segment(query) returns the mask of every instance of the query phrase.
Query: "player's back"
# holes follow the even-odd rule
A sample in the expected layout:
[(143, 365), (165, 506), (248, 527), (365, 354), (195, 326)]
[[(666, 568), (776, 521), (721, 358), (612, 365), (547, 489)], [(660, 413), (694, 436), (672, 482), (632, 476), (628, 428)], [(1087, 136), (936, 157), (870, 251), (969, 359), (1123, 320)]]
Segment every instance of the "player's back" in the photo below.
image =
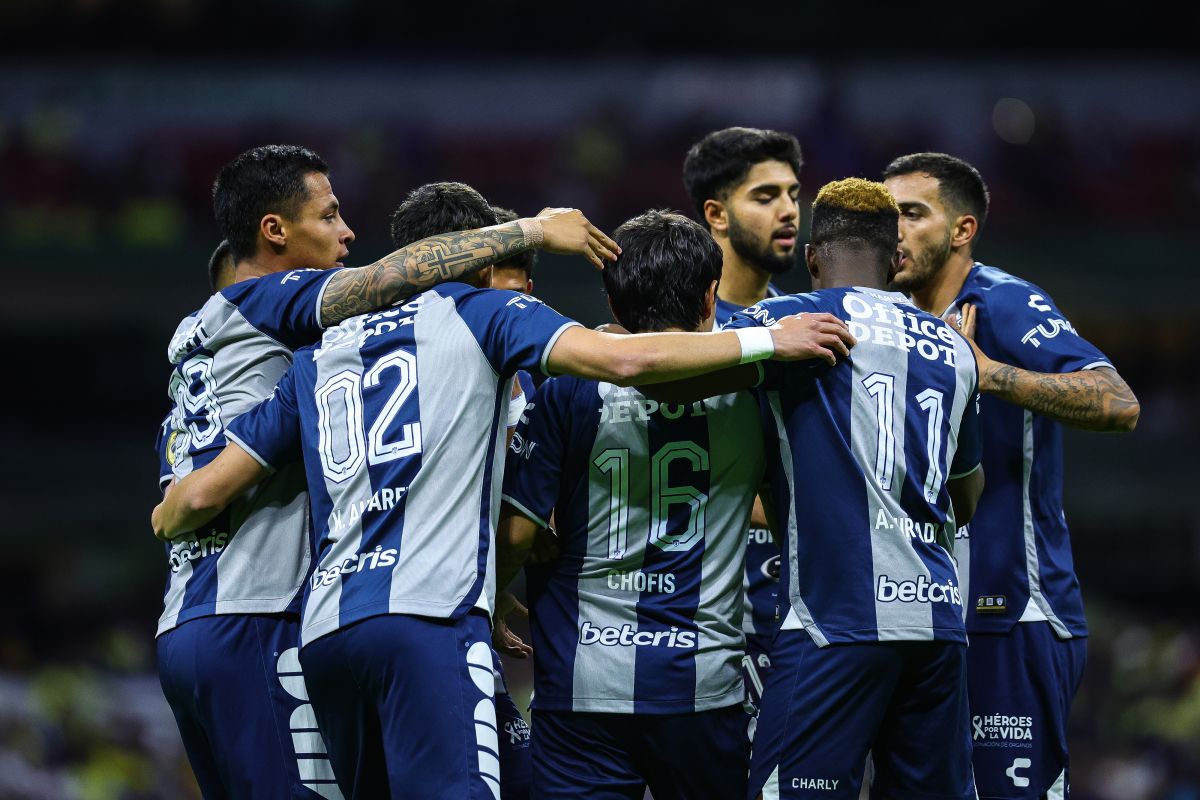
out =
[[(292, 349), (314, 342), (321, 333), (317, 312), (319, 293), (332, 272), (300, 270), (239, 282), (213, 295), (198, 312), (182, 320), (167, 349), (172, 372), (169, 388), (172, 410), (163, 447), (173, 474), (179, 479), (209, 462), (226, 446), (226, 427), (235, 418), (268, 396), (292, 362)], [(307, 523), (308, 506), (302, 470), (298, 466), (281, 468), (195, 533), (180, 537), (166, 547), (170, 571), (158, 634), (194, 617), (226, 613), (271, 613), (298, 609), (300, 591), (310, 563)]]
[[(526, 295), (448, 283), (419, 296), (400, 308), (350, 319), (325, 333), (319, 345), (298, 352), (296, 366), (281, 383), (274, 399), (295, 404), (312, 505), (318, 565), (309, 579), (304, 611), (304, 643), (372, 615), (394, 613), (455, 619), (475, 607), (489, 612), (494, 591), (493, 543), (503, 463), (504, 432), (515, 370), (540, 366), (558, 334), (572, 323)], [(235, 426), (235, 438), (253, 453), (258, 444), (254, 433)]]
[(562, 376), (541, 386), (512, 440), (504, 499), (544, 522), (553, 508), (562, 555), (551, 567), (531, 571), (528, 585), (535, 650), (535, 693), (538, 709), (620, 713), (680, 713), (720, 708), (743, 700), (740, 662), (744, 641), (741, 629), (746, 522), (763, 473), (763, 442), (757, 403), (750, 393), (729, 394), (685, 405), (660, 404), (632, 388)]
[(962, 595), (951, 554), (955, 525), (946, 482), (963, 461), (967, 473), (978, 464), (978, 442), (959, 442), (959, 432), (977, 428), (962, 421), (976, 413), (976, 368), (969, 345), (945, 323), (909, 305), (902, 295), (864, 288), (839, 288), (769, 300), (735, 317), (732, 327), (769, 323), (790, 313), (827, 311), (845, 319), (858, 342), (848, 359), (834, 367), (767, 364), (764, 388), (779, 439), (780, 455), (772, 480), (776, 510), (786, 533), (782, 579), (790, 605), (782, 627), (807, 629), (817, 643), (911, 640), (964, 640)]

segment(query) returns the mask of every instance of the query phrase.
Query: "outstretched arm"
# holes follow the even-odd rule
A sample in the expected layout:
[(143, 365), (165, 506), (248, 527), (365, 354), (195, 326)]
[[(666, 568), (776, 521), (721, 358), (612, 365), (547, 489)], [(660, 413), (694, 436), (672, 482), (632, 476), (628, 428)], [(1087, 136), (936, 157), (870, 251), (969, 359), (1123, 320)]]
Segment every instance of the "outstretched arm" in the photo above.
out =
[[(832, 315), (822, 313), (788, 316), (770, 328), (708, 333), (650, 333), (631, 335), (608, 334), (577, 327), (566, 330), (558, 339), (548, 357), (547, 364), (552, 371), (628, 386), (680, 381), (717, 370), (723, 371), (683, 387), (698, 399), (752, 386), (757, 377), (757, 370), (748, 361), (770, 357), (782, 360), (821, 358), (832, 364), (838, 357), (847, 355), (854, 340), (844, 323)], [(764, 335), (770, 336), (768, 350), (753, 352), (754, 346), (746, 343)]]
[(1114, 369), (1104, 367), (1068, 373), (1052, 374), (1029, 371), (993, 360), (981, 351), (974, 340), (978, 311), (970, 304), (964, 304), (959, 321), (961, 331), (975, 352), (979, 370), (979, 390), (1000, 398), (1072, 427), (1097, 431), (1133, 431), (1140, 417), (1140, 404), (1128, 385)]
[(208, 465), (191, 473), (175, 484), (152, 513), (152, 524), (156, 538), (169, 540), (185, 532), (194, 530), (214, 517), (238, 496), (257, 483), (268, 474), (268, 470), (235, 443), (231, 443)]
[(504, 260), (525, 250), (539, 248), (554, 253), (585, 256), (600, 269), (605, 260), (615, 260), (619, 247), (607, 236), (593, 226), (580, 211), (573, 209), (545, 209), (535, 218), (525, 218), (496, 226), (433, 236), (400, 248), (377, 262), (360, 268), (342, 270), (331, 277), (322, 295), (320, 317), (322, 325), (328, 327), (354, 316), (385, 308), (445, 281), (460, 280), (495, 262)]

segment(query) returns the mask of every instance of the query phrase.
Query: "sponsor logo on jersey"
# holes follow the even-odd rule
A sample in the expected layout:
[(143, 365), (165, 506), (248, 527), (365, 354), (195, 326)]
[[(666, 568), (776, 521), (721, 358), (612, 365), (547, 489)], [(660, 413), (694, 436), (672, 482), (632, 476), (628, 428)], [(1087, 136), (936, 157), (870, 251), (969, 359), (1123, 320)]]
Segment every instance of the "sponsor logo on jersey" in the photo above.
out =
[(634, 626), (627, 623), (619, 627), (608, 626), (604, 627), (596, 626), (585, 620), (580, 627), (579, 643), (583, 645), (592, 645), (597, 644), (607, 647), (658, 646), (680, 649), (694, 649), (697, 645), (697, 632), (682, 630), (673, 625), (669, 630), (647, 631), (638, 631)]
[(690, 404), (669, 404), (638, 396), (622, 398), (620, 394), (632, 394), (634, 390), (625, 390), (617, 389), (606, 397), (605, 404), (600, 408), (601, 423), (610, 424), (647, 421), (656, 414), (668, 420), (675, 420), (687, 415), (693, 417), (706, 416), (707, 412), (702, 401), (697, 401)]
[(1027, 788), (1030, 784), (1030, 778), (1018, 774), (1018, 770), (1027, 769), (1032, 766), (1032, 761), (1027, 758), (1014, 758), (1012, 763), (1005, 773), (1012, 781), (1015, 788)]
[(927, 361), (940, 361), (949, 366), (956, 366), (955, 335), (946, 323), (892, 302), (869, 302), (857, 294), (845, 294), (842, 300), (843, 309), (852, 317), (847, 323), (850, 330), (860, 343), (867, 342), (908, 352), (914, 350)]
[(1041, 339), (1051, 339), (1056, 337), (1064, 331), (1078, 336), (1076, 331), (1069, 321), (1059, 318), (1049, 318), (1046, 323), (1040, 324), (1027, 332), (1021, 339), (1022, 344), (1029, 344), (1036, 348), (1041, 346)]
[(781, 555), (775, 555), (765, 560), (761, 565), (760, 570), (764, 577), (776, 582), (780, 580), (781, 572)]
[(178, 543), (173, 546), (168, 557), (171, 571), (177, 573), (188, 563), (212, 555), (218, 554), (224, 550), (230, 535), (226, 532), (215, 532), (207, 536)]
[(1000, 714), (989, 714), (987, 715), (973, 715), (972, 720), (972, 735), (976, 747), (1002, 747), (1031, 748), (1033, 740), (1033, 721), (1031, 716)]
[(962, 606), (961, 589), (951, 581), (944, 584), (931, 582), (926, 576), (918, 576), (916, 580), (895, 581), (886, 575), (880, 575), (877, 585), (876, 599), (881, 602), (892, 602), (947, 603)]
[(397, 562), (398, 550), (394, 548), (385, 549), (380, 545), (373, 550), (350, 555), (339, 562), (328, 567), (315, 569), (310, 581), (310, 588), (315, 590), (322, 585), (332, 585), (340, 575), (348, 575), (367, 570), (391, 567)]

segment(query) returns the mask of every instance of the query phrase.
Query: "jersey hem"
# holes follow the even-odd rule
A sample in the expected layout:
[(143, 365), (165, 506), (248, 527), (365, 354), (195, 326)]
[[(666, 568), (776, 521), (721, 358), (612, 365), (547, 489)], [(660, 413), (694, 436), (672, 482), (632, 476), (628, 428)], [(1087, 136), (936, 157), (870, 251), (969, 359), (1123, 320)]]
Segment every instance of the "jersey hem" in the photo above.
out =
[(529, 510), (527, 506), (502, 491), (501, 500), (510, 504), (520, 512), (543, 528), (549, 528), (548, 522), (540, 516)]
[(270, 472), (275, 472), (275, 468), (271, 464), (249, 445), (245, 443), (242, 439), (226, 429), (224, 432), (226, 440), (231, 441), (244, 451), (263, 467)]
[(737, 685), (731, 690), (709, 698), (687, 698), (674, 701), (643, 701), (631, 699), (603, 698), (560, 698), (554, 697), (548, 698), (535, 687), (532, 708), (542, 711), (590, 713), (633, 714), (659, 715), (703, 712), (742, 704), (744, 700), (744, 687), (739, 673)]
[(552, 350), (558, 339), (569, 328), (578, 326), (583, 327), (580, 323), (572, 320), (565, 323), (550, 337), (545, 346), (540, 361), (539, 366), (543, 374), (548, 377), (555, 377), (549, 370), (548, 360)]

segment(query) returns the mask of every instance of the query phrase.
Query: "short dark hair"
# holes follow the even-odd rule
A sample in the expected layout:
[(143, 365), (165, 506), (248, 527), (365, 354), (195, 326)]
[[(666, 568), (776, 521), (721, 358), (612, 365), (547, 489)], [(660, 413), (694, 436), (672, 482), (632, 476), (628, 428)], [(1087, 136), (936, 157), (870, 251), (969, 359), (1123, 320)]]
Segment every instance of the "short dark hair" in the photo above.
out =
[(720, 279), (722, 266), (722, 251), (707, 230), (682, 214), (666, 210), (650, 210), (627, 221), (617, 228), (613, 237), (623, 250), (616, 262), (607, 265), (602, 273), (612, 309), (619, 323), (631, 332), (652, 331), (674, 328), (693, 330), (704, 320), (704, 296), (712, 281)]
[(897, 251), (899, 209), (894, 198), (883, 184), (858, 178), (848, 178), (826, 184), (820, 189), (814, 202), (810, 232), (810, 244), (821, 253), (846, 247), (864, 248), (873, 253), (881, 265), (888, 263)]
[(777, 131), (739, 127), (732, 127), (710, 133), (690, 148), (684, 161), (684, 183), (700, 220), (705, 220), (704, 203), (709, 199), (724, 200), (732, 188), (742, 181), (753, 166), (766, 160), (777, 160), (789, 164), (798, 177), (800, 173), (802, 158), (799, 142), (793, 135)]
[[(509, 269), (519, 269), (523, 271), (527, 280), (531, 280), (537, 260), (537, 249), (527, 249), (503, 261), (494, 264), (494, 268)], [(492, 206), (496, 216), (496, 224), (502, 224), (515, 221), (521, 217), (515, 210), (497, 206)]]
[(226, 271), (232, 272), (235, 268), (235, 263), (228, 240), (222, 240), (210, 257), (208, 264), (208, 277), (211, 290), (216, 293), (221, 286), (221, 272)]
[(411, 191), (393, 213), (390, 225), (390, 232), (393, 244), (397, 248), (404, 247), (427, 237), (457, 231), (474, 229), (496, 225), (496, 216), (491, 206), (477, 190), (465, 184), (456, 182), (437, 182), (423, 185)]
[(223, 238), (229, 242), (235, 260), (252, 257), (255, 253), (259, 223), (264, 215), (275, 212), (293, 218), (308, 197), (306, 177), (314, 172), (328, 175), (328, 165), (313, 150), (293, 145), (265, 145), (243, 152), (220, 170), (213, 186), (214, 210), (218, 227)]
[(979, 231), (984, 227), (989, 207), (990, 197), (986, 184), (977, 169), (965, 161), (944, 153), (917, 153), (899, 157), (892, 161), (883, 172), (883, 180), (916, 173), (927, 174), (937, 180), (939, 185), (939, 194), (944, 205), (957, 212), (971, 214), (977, 219)]

